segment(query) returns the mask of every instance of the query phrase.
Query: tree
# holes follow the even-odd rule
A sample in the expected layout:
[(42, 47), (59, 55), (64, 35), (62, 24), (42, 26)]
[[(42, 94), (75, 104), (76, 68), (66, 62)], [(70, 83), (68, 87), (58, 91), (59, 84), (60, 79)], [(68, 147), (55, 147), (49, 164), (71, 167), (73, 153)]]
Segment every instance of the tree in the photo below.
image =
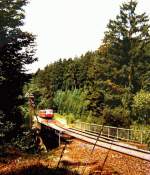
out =
[(147, 92), (142, 90), (136, 94), (133, 99), (133, 103), (132, 107), (133, 109), (135, 120), (141, 123), (148, 124), (150, 124), (150, 92)]
[(25, 72), (25, 66), (26, 64), (30, 64), (36, 60), (37, 60), (34, 56), (34, 52), (35, 42), (34, 44), (35, 37), (30, 33), (22, 31), (21, 26), (23, 26), (23, 20), (25, 16), (23, 7), (27, 4), (27, 0), (0, 0), (0, 98), (1, 96), (0, 105), (0, 109), (4, 111), (7, 114), (11, 114), (15, 112), (18, 106), (22, 103), (22, 99), (20, 95), (22, 95), (22, 90), (24, 83), (28, 80), (29, 76)]
[(103, 111), (103, 114), (104, 122), (108, 125), (119, 127), (129, 127), (130, 123), (130, 122), (129, 118), (130, 114), (129, 115), (130, 111), (126, 109), (123, 109), (122, 106), (115, 107), (114, 109), (109, 108), (111, 107), (106, 106)]
[(69, 90), (63, 91), (61, 90), (57, 91), (53, 100), (54, 103), (57, 108), (57, 112), (61, 113), (62, 115), (63, 113), (67, 114), (71, 113), (78, 118), (79, 118), (86, 114), (89, 102), (86, 98), (87, 98), (87, 91), (83, 91), (82, 89), (75, 89), (73, 90)]
[(104, 95), (103, 93), (98, 86), (95, 85), (92, 87), (93, 86), (89, 87), (87, 95), (87, 99), (89, 102), (88, 107), (87, 105), (88, 110), (92, 112), (92, 116), (98, 117), (102, 116), (102, 113), (104, 105)]
[(112, 68), (113, 67), (115, 67), (115, 74), (117, 75), (117, 79), (114, 79), (114, 81), (122, 83), (125, 87), (128, 86), (134, 92), (138, 91), (141, 87), (142, 85), (140, 81), (140, 79), (144, 73), (149, 70), (150, 66), (150, 53), (148, 47), (149, 49), (150, 39), (150, 35), (149, 28), (150, 30), (149, 20), (148, 16), (144, 13), (140, 14), (136, 14), (136, 10), (137, 2), (132, 0), (131, 1), (127, 3), (123, 3), (123, 4), (120, 8), (120, 14), (118, 15), (117, 16), (115, 20), (110, 20), (109, 24), (107, 26), (108, 30), (105, 32), (105, 36), (103, 42), (103, 46), (100, 47), (100, 49), (101, 53), (109, 59), (113, 60)]

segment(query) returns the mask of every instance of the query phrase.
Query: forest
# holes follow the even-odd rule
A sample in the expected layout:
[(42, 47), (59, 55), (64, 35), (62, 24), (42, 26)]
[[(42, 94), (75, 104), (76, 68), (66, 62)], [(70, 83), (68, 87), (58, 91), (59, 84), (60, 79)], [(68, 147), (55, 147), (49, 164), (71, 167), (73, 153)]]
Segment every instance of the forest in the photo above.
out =
[[(43, 69), (38, 69), (36, 73), (28, 74), (26, 66), (38, 60), (35, 55), (36, 51), (36, 36), (29, 32), (23, 30), (25, 14), (25, 8), (30, 1), (26, 0), (0, 0), (0, 174), (10, 175), (14, 174), (16, 175), (23, 174), (27, 175), (48, 174), (72, 174), (72, 167), (78, 165), (77, 169), (88, 166), (86, 153), (91, 156), (91, 150), (94, 150), (96, 144), (92, 147), (86, 143), (73, 141), (61, 145), (56, 149), (49, 151), (41, 140), (43, 135), (49, 137), (49, 143), (58, 142), (57, 136), (55, 139), (56, 132), (53, 131), (51, 139), (47, 129), (38, 131), (38, 128), (29, 127), (29, 120), (31, 116), (36, 116), (38, 111), (42, 109), (53, 109), (55, 114), (65, 118), (69, 124), (76, 121), (100, 124), (126, 128), (147, 130), (149, 133), (150, 125), (150, 23), (149, 16), (144, 12), (139, 15), (136, 11), (138, 3), (134, 0), (124, 3), (120, 7), (120, 11), (116, 18), (109, 21), (103, 39), (95, 51), (88, 51), (80, 56), (72, 58), (61, 59), (49, 64)], [(100, 148), (100, 152), (94, 152), (92, 160), (91, 167), (102, 171), (109, 154), (111, 159), (106, 167), (108, 172), (114, 174), (122, 174), (122, 168), (127, 175), (132, 174), (132, 169), (141, 173), (141, 171), (149, 172), (149, 162), (141, 160), (116, 152), (112, 152), (108, 149)], [(67, 164), (62, 167), (58, 166), (65, 150), (69, 157), (80, 158), (78, 159), (71, 159), (71, 166)], [(146, 140), (146, 148), (150, 147), (150, 136)], [(44, 153), (39, 149), (43, 146), (45, 148)], [(35, 97), (30, 101), (29, 96)], [(94, 157), (98, 159), (96, 165)], [(73, 174), (79, 174), (75, 170)], [(102, 165), (98, 164), (101, 160)]]
[[(26, 128), (25, 121), (29, 119), (30, 112), (27, 95), (31, 93), (34, 95), (34, 107), (36, 111), (47, 108), (53, 108), (54, 112), (62, 115), (67, 118), (68, 122), (82, 121), (120, 127), (130, 128), (134, 126), (143, 128), (150, 124), (150, 120), (149, 116), (150, 112), (150, 27), (149, 18), (145, 12), (141, 14), (136, 14), (137, 1), (131, 1), (124, 3), (120, 6), (120, 12), (115, 19), (109, 21), (103, 39), (98, 48), (94, 51), (89, 51), (79, 57), (62, 59), (48, 65), (42, 70), (39, 69), (35, 74), (28, 74), (25, 66), (38, 60), (35, 56), (36, 48), (35, 36), (31, 33), (21, 30), (24, 24), (25, 12), (24, 8), (29, 2), (25, 0), (0, 0), (0, 7), (0, 72), (0, 143), (3, 144), (9, 142), (15, 143), (16, 145), (21, 144), (21, 148), (27, 149), (26, 141), (22, 140), (23, 136), (28, 140), (28, 135), (31, 139), (34, 134), (29, 128)], [(31, 142), (27, 144), (34, 148), (34, 140), (29, 139)]]
[[(30, 92), (34, 94), (35, 98), (35, 105), (37, 110), (41, 109), (50, 108), (54, 109), (55, 112), (69, 117), (71, 122), (77, 120), (108, 125), (128, 128), (132, 125), (140, 124), (142, 125), (146, 125), (150, 124), (150, 120), (149, 116), (150, 112), (150, 30), (149, 32), (150, 27), (149, 18), (145, 13), (139, 14), (136, 13), (137, 1), (131, 1), (128, 3), (123, 3), (120, 8), (120, 12), (113, 21), (112, 18), (108, 23), (103, 39), (99, 47), (94, 51), (89, 51), (85, 54), (74, 58), (60, 59), (53, 63), (49, 64), (42, 70), (39, 69), (32, 77), (31, 81), (24, 86), (24, 93)], [(27, 104), (22, 107), (25, 115), (28, 115)]]

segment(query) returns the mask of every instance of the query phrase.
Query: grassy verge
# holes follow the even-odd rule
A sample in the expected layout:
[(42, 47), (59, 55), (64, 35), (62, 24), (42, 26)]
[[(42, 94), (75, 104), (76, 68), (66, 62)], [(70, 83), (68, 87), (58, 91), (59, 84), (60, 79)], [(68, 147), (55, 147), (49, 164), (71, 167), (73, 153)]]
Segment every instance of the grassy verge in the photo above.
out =
[(52, 119), (56, 120), (65, 125), (67, 124), (67, 120), (65, 115), (60, 115), (62, 114), (55, 113), (54, 116), (54, 118)]

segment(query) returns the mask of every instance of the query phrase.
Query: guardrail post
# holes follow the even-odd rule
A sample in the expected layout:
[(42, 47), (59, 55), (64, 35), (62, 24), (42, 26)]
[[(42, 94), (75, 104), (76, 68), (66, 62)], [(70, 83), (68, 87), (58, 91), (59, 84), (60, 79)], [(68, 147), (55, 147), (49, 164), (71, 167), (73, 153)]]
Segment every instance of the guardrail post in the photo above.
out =
[(117, 130), (117, 140), (119, 138), (118, 135), (119, 134), (118, 131), (118, 127)]
[(110, 130), (108, 126), (108, 139), (110, 135)]
[(132, 142), (132, 130), (129, 131), (131, 131), (130, 134), (130, 139)]
[(128, 142), (130, 139), (130, 130), (128, 130)]
[(143, 132), (141, 130), (140, 136), (141, 140), (141, 145), (143, 142)]

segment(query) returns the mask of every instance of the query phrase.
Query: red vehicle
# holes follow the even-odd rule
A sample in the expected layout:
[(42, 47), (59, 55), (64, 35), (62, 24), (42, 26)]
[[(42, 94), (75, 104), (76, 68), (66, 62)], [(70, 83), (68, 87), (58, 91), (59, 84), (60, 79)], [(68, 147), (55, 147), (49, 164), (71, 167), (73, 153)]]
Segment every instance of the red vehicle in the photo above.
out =
[(53, 109), (46, 109), (42, 110), (39, 110), (38, 115), (39, 117), (44, 118), (53, 118), (54, 116)]

